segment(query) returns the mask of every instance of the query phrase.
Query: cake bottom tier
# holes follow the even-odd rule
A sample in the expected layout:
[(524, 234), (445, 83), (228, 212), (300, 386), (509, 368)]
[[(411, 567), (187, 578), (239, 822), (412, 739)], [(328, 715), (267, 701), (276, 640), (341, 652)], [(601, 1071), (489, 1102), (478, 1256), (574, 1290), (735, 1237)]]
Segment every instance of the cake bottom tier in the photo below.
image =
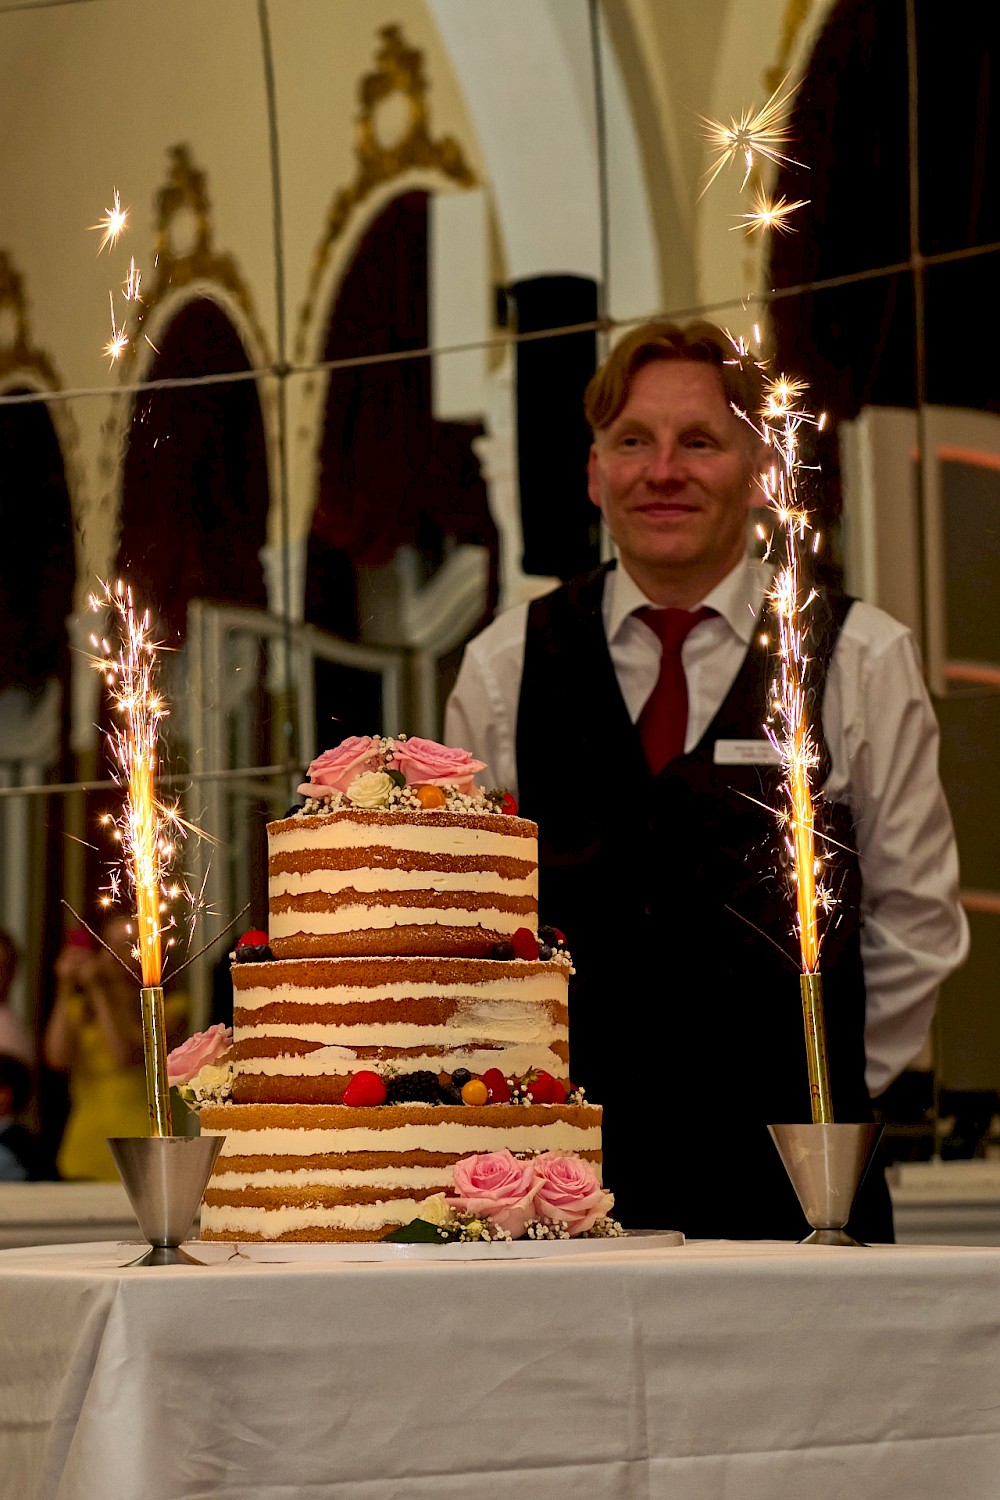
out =
[(591, 1162), (600, 1174), (602, 1109), (591, 1104), (448, 1106), (413, 1103), (366, 1108), (332, 1105), (229, 1104), (203, 1108), (200, 1119), (202, 1134), (224, 1134), (226, 1138), (204, 1196), (201, 1214), (201, 1239), (235, 1241), (372, 1241), (417, 1216), (422, 1199), (450, 1190), (454, 1163), (464, 1156), (507, 1149), (516, 1154), (573, 1153)]

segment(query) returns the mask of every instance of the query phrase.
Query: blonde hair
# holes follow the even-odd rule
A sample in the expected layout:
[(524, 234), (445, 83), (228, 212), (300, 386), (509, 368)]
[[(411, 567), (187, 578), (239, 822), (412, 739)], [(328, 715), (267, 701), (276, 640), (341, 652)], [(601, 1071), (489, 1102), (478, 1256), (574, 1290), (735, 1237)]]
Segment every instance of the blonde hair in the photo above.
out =
[(683, 326), (664, 318), (655, 318), (635, 328), (618, 342), (589, 382), (584, 395), (585, 415), (594, 433), (603, 431), (616, 419), (628, 400), (633, 382), (641, 369), (660, 360), (679, 360), (711, 364), (718, 370), (726, 399), (752, 418), (756, 417), (763, 403), (764, 378), (759, 367), (750, 355), (742, 354), (722, 328), (704, 319)]

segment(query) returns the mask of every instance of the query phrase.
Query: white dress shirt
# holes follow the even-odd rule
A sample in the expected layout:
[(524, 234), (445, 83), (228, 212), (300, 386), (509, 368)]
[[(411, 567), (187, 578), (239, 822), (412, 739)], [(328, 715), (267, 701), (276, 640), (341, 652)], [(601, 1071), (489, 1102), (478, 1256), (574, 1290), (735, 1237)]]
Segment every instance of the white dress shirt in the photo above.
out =
[[(825, 797), (848, 803), (854, 814), (863, 887), (861, 949), (866, 982), (866, 1081), (873, 1096), (881, 1093), (918, 1053), (929, 1031), (940, 983), (966, 959), (969, 932), (958, 898), (958, 861), (951, 818), (938, 775), (938, 729), (910, 632), (879, 609), (859, 601), (850, 610), (832, 656), (821, 717), (832, 764)], [(488, 764), (492, 780), (517, 795), (516, 720), (524, 658), (527, 605), (506, 611), (468, 645), (446, 713), (445, 742), (465, 747)], [(721, 705), (740, 668), (772, 574), (770, 566), (747, 558), (699, 602), (717, 612), (693, 630), (681, 648), (690, 701), (685, 750), (696, 746)], [(660, 640), (632, 612), (650, 603), (621, 565), (608, 574), (601, 608), (610, 655), (629, 715), (635, 723), (659, 675)]]

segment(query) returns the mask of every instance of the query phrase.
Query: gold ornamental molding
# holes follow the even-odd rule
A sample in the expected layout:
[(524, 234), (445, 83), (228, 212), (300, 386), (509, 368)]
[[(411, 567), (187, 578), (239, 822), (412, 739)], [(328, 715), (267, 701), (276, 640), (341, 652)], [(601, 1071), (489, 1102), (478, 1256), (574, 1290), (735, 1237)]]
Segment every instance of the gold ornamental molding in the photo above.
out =
[(80, 433), (71, 405), (67, 400), (44, 402), (46, 392), (58, 392), (63, 388), (52, 359), (32, 341), (23, 277), (17, 270), (9, 254), (0, 248), (0, 391), (23, 386), (36, 391), (42, 398), (59, 447), (70, 504), (74, 509), (82, 503), (80, 498), (84, 493), (84, 477), (80, 451)]
[[(169, 148), (170, 170), (156, 197), (156, 226), (154, 246), (154, 269), (149, 283), (143, 282), (142, 307), (138, 328), (165, 298), (187, 287), (213, 285), (225, 291), (243, 313), (254, 336), (261, 356), (267, 363), (267, 341), (254, 307), (252, 297), (232, 255), (215, 250), (211, 208), (204, 171), (195, 165), (190, 147), (182, 142)], [(132, 337), (118, 366), (122, 379), (134, 360), (138, 338)]]
[(0, 249), (0, 383), (10, 384), (10, 378), (19, 374), (34, 376), (34, 384), (45, 390), (58, 390), (62, 386), (50, 357), (32, 344), (23, 279), (6, 251)]
[(323, 236), (314, 252), (306, 296), (299, 315), (294, 357), (298, 362), (305, 357), (306, 334), (313, 316), (320, 286), (334, 248), (354, 212), (374, 190), (413, 169), (434, 170), (466, 189), (477, 185), (477, 178), (456, 140), (450, 136), (433, 137), (430, 129), (424, 53), (406, 43), (399, 25), (393, 24), (379, 28), (380, 45), (376, 53), (374, 69), (362, 77), (358, 86), (359, 111), (356, 117), (355, 145), (356, 173), (353, 182), (337, 191), (330, 207)]
[(774, 63), (764, 72), (764, 83), (769, 97), (779, 87), (787, 75), (791, 58), (795, 49), (799, 34), (810, 12), (812, 0), (788, 0), (782, 26), (777, 54)]

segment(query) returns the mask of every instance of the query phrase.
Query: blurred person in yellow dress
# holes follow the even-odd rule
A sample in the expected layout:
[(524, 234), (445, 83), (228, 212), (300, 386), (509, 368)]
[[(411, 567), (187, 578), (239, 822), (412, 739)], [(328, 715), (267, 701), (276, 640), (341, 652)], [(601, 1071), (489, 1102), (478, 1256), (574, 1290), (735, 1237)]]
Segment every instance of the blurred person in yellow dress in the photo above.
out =
[[(58, 1172), (64, 1179), (114, 1181), (118, 1175), (106, 1143), (109, 1137), (149, 1135), (138, 979), (129, 920), (117, 915), (109, 919), (101, 935), (106, 948), (99, 947), (84, 928), (71, 932), (55, 963), (56, 994), (44, 1038), (44, 1058), (48, 1067), (69, 1073), (69, 1113), (57, 1157)], [(165, 996), (166, 1043), (171, 1047), (185, 1034), (187, 1005), (183, 995)]]

